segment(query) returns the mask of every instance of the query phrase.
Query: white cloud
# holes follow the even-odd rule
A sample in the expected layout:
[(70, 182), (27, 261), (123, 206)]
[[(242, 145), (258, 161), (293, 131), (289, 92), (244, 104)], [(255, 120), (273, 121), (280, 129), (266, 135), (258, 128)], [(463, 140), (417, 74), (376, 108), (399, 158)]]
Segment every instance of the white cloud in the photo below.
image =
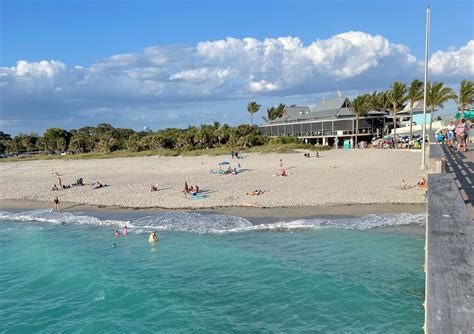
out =
[(278, 88), (278, 86), (270, 82), (264, 81), (266, 80), (262, 80), (258, 82), (251, 82), (249, 83), (249, 87), (252, 92), (271, 91), (277, 90)]
[(448, 51), (436, 51), (432, 56), (429, 62), (431, 72), (435, 75), (447, 75), (474, 76), (474, 40), (470, 40), (466, 46), (462, 47), (457, 50), (453, 48), (449, 48)]
[[(239, 39), (233, 38), (198, 43), (194, 46), (155, 46), (147, 48), (141, 53), (134, 53), (113, 55), (88, 67), (66, 65), (58, 60), (31, 62), (20, 60), (15, 66), (0, 68), (0, 109), (2, 114), (17, 119), (16, 113), (22, 113), (25, 122), (31, 121), (31, 114), (47, 118), (56, 117), (57, 112), (86, 116), (89, 110), (91, 120), (98, 111), (108, 110), (109, 116), (117, 112), (123, 119), (127, 114), (125, 106), (154, 118), (161, 108), (157, 107), (160, 103), (175, 104), (206, 101), (274, 97), (281, 101), (284, 96), (313, 94), (338, 90), (370, 90), (388, 86), (392, 80), (409, 81), (415, 77), (422, 78), (423, 64), (412, 55), (407, 46), (393, 43), (383, 36), (351, 31), (339, 34), (326, 39), (319, 39), (306, 45), (297, 37), (268, 38), (261, 40), (250, 38)], [(430, 60), (431, 78), (454, 81), (474, 75), (474, 64), (473, 59), (474, 41), (470, 40), (465, 47), (434, 52)], [(184, 114), (178, 109), (172, 112)]]
[(16, 76), (20, 77), (24, 77), (26, 76), (34, 78), (38, 78), (45, 77), (51, 78), (56, 75), (66, 70), (66, 65), (58, 61), (48, 61), (44, 60), (39, 62), (28, 62), (23, 60), (19, 60), (15, 69)]

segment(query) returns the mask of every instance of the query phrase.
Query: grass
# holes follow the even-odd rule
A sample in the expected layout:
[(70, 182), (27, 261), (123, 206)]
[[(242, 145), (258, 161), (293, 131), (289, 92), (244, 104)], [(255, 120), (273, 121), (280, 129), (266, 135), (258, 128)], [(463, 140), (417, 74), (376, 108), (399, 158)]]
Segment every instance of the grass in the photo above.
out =
[[(12, 162), (38, 160), (76, 160), (99, 159), (124, 158), (129, 157), (160, 156), (196, 156), (207, 155), (211, 156), (226, 155), (234, 148), (224, 147), (226, 146), (208, 149), (186, 150), (173, 150), (169, 149), (151, 150), (135, 152), (127, 151), (117, 151), (110, 153), (103, 153), (95, 152), (71, 155), (37, 155), (25, 157), (17, 157), (0, 159), (0, 162)], [(316, 147), (310, 144), (291, 143), (287, 144), (269, 144), (243, 149), (234, 149), (241, 153), (258, 153), (262, 154), (271, 153), (291, 153), (301, 149), (316, 151), (318, 150), (322, 151), (331, 149), (329, 146), (322, 146)]]

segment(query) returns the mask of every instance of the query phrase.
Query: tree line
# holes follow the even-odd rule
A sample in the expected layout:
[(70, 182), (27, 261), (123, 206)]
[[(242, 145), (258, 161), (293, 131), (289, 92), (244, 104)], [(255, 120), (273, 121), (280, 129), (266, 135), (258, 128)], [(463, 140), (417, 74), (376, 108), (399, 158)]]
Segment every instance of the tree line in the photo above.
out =
[(94, 127), (88, 126), (77, 129), (66, 130), (58, 128), (50, 128), (45, 131), (42, 136), (34, 133), (28, 134), (20, 134), (14, 137), (0, 131), (0, 153), (6, 153), (40, 151), (70, 151), (74, 153), (87, 153), (91, 152), (110, 153), (115, 151), (126, 150), (136, 152), (138, 151), (168, 149), (184, 151), (219, 147), (246, 148), (266, 144), (269, 138), (261, 134), (256, 126), (242, 125), (231, 127), (226, 124), (222, 125), (217, 121), (212, 124), (197, 127), (191, 126), (185, 129), (170, 128), (156, 131), (136, 131), (125, 128), (115, 128), (109, 124), (103, 123)]

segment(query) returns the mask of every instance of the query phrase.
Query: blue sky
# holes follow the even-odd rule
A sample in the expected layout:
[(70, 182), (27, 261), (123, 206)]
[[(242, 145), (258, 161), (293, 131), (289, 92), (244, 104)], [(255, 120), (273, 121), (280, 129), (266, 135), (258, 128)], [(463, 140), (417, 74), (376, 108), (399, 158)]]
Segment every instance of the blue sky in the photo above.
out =
[[(248, 121), (245, 105), (249, 99), (256, 99), (266, 107), (279, 102), (313, 104), (322, 96), (340, 89), (348, 95), (367, 90), (386, 88), (392, 80), (410, 81), (414, 76), (420, 77), (420, 62), (424, 56), (424, 1), (130, 1), (43, 1), (1, 0), (0, 62), (0, 130), (13, 132), (42, 131), (49, 126), (74, 127), (106, 121), (116, 126), (139, 128), (146, 125), (155, 128), (210, 122), (214, 119), (233, 124)], [(456, 86), (461, 78), (473, 78), (473, 1), (432, 1), (430, 53), (440, 52), (433, 61), (433, 78)]]

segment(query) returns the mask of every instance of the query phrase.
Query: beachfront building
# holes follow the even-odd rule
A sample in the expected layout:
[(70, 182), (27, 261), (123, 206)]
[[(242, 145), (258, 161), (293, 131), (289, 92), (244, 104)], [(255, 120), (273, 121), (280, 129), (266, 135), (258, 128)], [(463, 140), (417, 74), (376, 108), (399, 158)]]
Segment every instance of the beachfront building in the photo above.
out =
[[(414, 102), (412, 111), (413, 113), (413, 125), (423, 125), (423, 100)], [(407, 104), (404, 109), (397, 113), (398, 127), (403, 127), (409, 125), (410, 117), (410, 106), (411, 105)], [(431, 109), (427, 108), (426, 117), (426, 124), (430, 124), (431, 116), (430, 110)]]
[[(260, 132), (271, 137), (282, 136), (295, 136), (302, 139), (306, 142), (311, 144), (332, 145), (337, 141), (341, 146), (344, 141), (350, 140), (353, 144), (356, 132), (356, 116), (350, 108), (350, 102), (348, 98), (339, 95), (336, 99), (325, 99), (316, 104), (315, 108), (311, 111), (309, 107), (301, 106), (290, 106), (285, 108), (281, 117), (268, 121), (267, 124), (259, 126)], [(359, 141), (371, 141), (373, 137), (381, 137), (385, 127), (386, 123), (387, 112), (373, 111), (369, 111), (366, 117), (360, 117), (359, 122)]]

